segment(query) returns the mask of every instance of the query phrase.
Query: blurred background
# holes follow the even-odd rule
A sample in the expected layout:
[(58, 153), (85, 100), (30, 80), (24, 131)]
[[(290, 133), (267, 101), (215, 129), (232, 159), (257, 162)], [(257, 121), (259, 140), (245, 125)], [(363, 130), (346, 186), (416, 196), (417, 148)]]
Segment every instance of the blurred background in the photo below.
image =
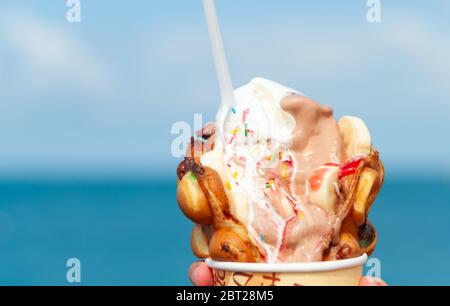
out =
[[(179, 212), (175, 198), (177, 158), (171, 155), (172, 125), (178, 121), (193, 123), (195, 113), (203, 113), (204, 123), (213, 119), (218, 105), (219, 94), (200, 0), (129, 1), (81, 0), (81, 23), (68, 23), (66, 0), (1, 0), (0, 5), (0, 285), (66, 285), (67, 258), (80, 258), (83, 285), (188, 285), (187, 269), (194, 259), (189, 246), (191, 224)], [(334, 107), (337, 117), (347, 114), (365, 118), (386, 167), (386, 182), (370, 217), (380, 233), (376, 256), (382, 263), (382, 277), (393, 285), (450, 284), (450, 266), (447, 259), (450, 255), (450, 140), (450, 2), (445, 0), (421, 1), (382, 1), (382, 23), (368, 23), (366, 0), (342, 1), (249, 0), (237, 1), (216, 0), (235, 87), (243, 85), (256, 76), (265, 77), (297, 89), (318, 100)]]

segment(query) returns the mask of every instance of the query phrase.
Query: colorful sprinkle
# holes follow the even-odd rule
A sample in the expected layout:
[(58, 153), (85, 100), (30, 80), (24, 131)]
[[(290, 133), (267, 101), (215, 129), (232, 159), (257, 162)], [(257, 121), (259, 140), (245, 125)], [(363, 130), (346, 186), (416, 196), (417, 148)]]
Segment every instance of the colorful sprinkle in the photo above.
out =
[(189, 178), (191, 181), (196, 182), (197, 180), (197, 178), (194, 173), (191, 172), (189, 176)]
[(235, 108), (233, 108), (235, 107), (231, 108), (232, 113), (235, 114), (237, 113)]
[(238, 176), (238, 172), (236, 172), (238, 171), (234, 172), (233, 177), (235, 180), (236, 180)]
[(237, 128), (233, 130), (230, 132), (232, 135), (235, 135), (239, 133), (240, 132), (240, 128)]
[(270, 159), (272, 162), (275, 161), (277, 154), (275, 153), (273, 153)]
[(250, 111), (250, 109), (246, 109), (243, 113), (243, 122), (245, 123), (247, 121), (247, 117)]
[(284, 178), (286, 178), (287, 174), (287, 168), (286, 163), (283, 163), (282, 176)]
[(236, 138), (236, 135), (232, 135), (234, 136), (230, 139), (229, 144), (231, 145)]
[(266, 188), (272, 188), (273, 184), (274, 184), (274, 180), (272, 179), (268, 182), (266, 182)]
[(304, 212), (302, 211), (301, 210), (298, 214), (298, 217), (302, 220), (306, 219), (305, 218)]
[(280, 151), (279, 154), (279, 160), (282, 160), (283, 158), (283, 152)]
[(227, 189), (230, 191), (232, 191), (232, 186), (230, 182), (228, 181), (226, 184)]
[(264, 234), (261, 234), (261, 241), (263, 241), (264, 243), (265, 238)]

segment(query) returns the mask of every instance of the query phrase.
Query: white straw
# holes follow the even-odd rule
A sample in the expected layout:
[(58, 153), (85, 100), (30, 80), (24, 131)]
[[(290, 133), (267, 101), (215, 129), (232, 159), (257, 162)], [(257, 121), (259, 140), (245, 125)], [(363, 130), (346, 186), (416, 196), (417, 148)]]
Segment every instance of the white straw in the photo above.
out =
[(235, 97), (224, 48), (216, 10), (214, 0), (203, 0), (204, 7), (212, 48), (216, 69), (221, 95), (221, 104), (216, 121), (217, 127), (219, 130), (219, 135), (223, 138), (223, 125), (226, 117), (229, 111), (235, 104)]

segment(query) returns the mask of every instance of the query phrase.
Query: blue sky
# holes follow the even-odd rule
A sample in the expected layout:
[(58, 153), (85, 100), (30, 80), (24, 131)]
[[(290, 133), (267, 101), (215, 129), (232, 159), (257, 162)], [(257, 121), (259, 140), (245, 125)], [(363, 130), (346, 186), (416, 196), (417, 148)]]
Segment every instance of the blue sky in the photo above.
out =
[[(0, 172), (2, 176), (57, 175), (155, 175), (159, 173), (171, 174), (178, 161), (170, 155), (171, 127), (175, 121), (193, 122), (193, 113), (203, 113), (205, 120), (213, 119), (218, 103), (218, 90), (200, 0), (131, 1), (81, 0), (82, 23), (74, 24), (67, 23), (65, 1), (40, 0), (32, 1), (3, 0), (0, 4)], [(382, 23), (373, 25), (366, 21), (366, 0), (340, 1), (253, 0), (234, 1), (216, 0), (235, 86), (243, 85), (255, 76), (262, 76), (293, 87), (326, 104), (334, 106), (337, 117), (348, 114), (364, 117), (372, 132), (375, 146), (380, 149), (387, 168), (396, 173), (435, 172), (448, 173), (450, 169), (450, 145), (447, 136), (450, 126), (450, 2), (445, 0), (423, 1), (382, 1)]]

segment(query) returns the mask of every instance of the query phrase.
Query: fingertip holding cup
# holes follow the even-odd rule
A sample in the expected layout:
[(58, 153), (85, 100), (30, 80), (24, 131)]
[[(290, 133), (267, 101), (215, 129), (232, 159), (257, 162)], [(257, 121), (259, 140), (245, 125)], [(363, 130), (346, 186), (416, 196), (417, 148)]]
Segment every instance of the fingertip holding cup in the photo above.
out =
[(367, 277), (362, 277), (359, 285), (365, 287), (383, 287), (388, 286), (387, 283), (382, 280), (377, 278)]
[(213, 285), (216, 286), (359, 286), (361, 279), (364, 265), (367, 261), (368, 256), (365, 254), (359, 257), (344, 260), (307, 263), (277, 263), (273, 264), (263, 263), (243, 263), (221, 262), (207, 259), (206, 263), (212, 270)]
[(211, 270), (205, 262), (201, 261), (195, 263), (190, 267), (189, 272), (189, 276), (192, 283), (196, 286), (212, 286), (213, 284), (213, 279)]

